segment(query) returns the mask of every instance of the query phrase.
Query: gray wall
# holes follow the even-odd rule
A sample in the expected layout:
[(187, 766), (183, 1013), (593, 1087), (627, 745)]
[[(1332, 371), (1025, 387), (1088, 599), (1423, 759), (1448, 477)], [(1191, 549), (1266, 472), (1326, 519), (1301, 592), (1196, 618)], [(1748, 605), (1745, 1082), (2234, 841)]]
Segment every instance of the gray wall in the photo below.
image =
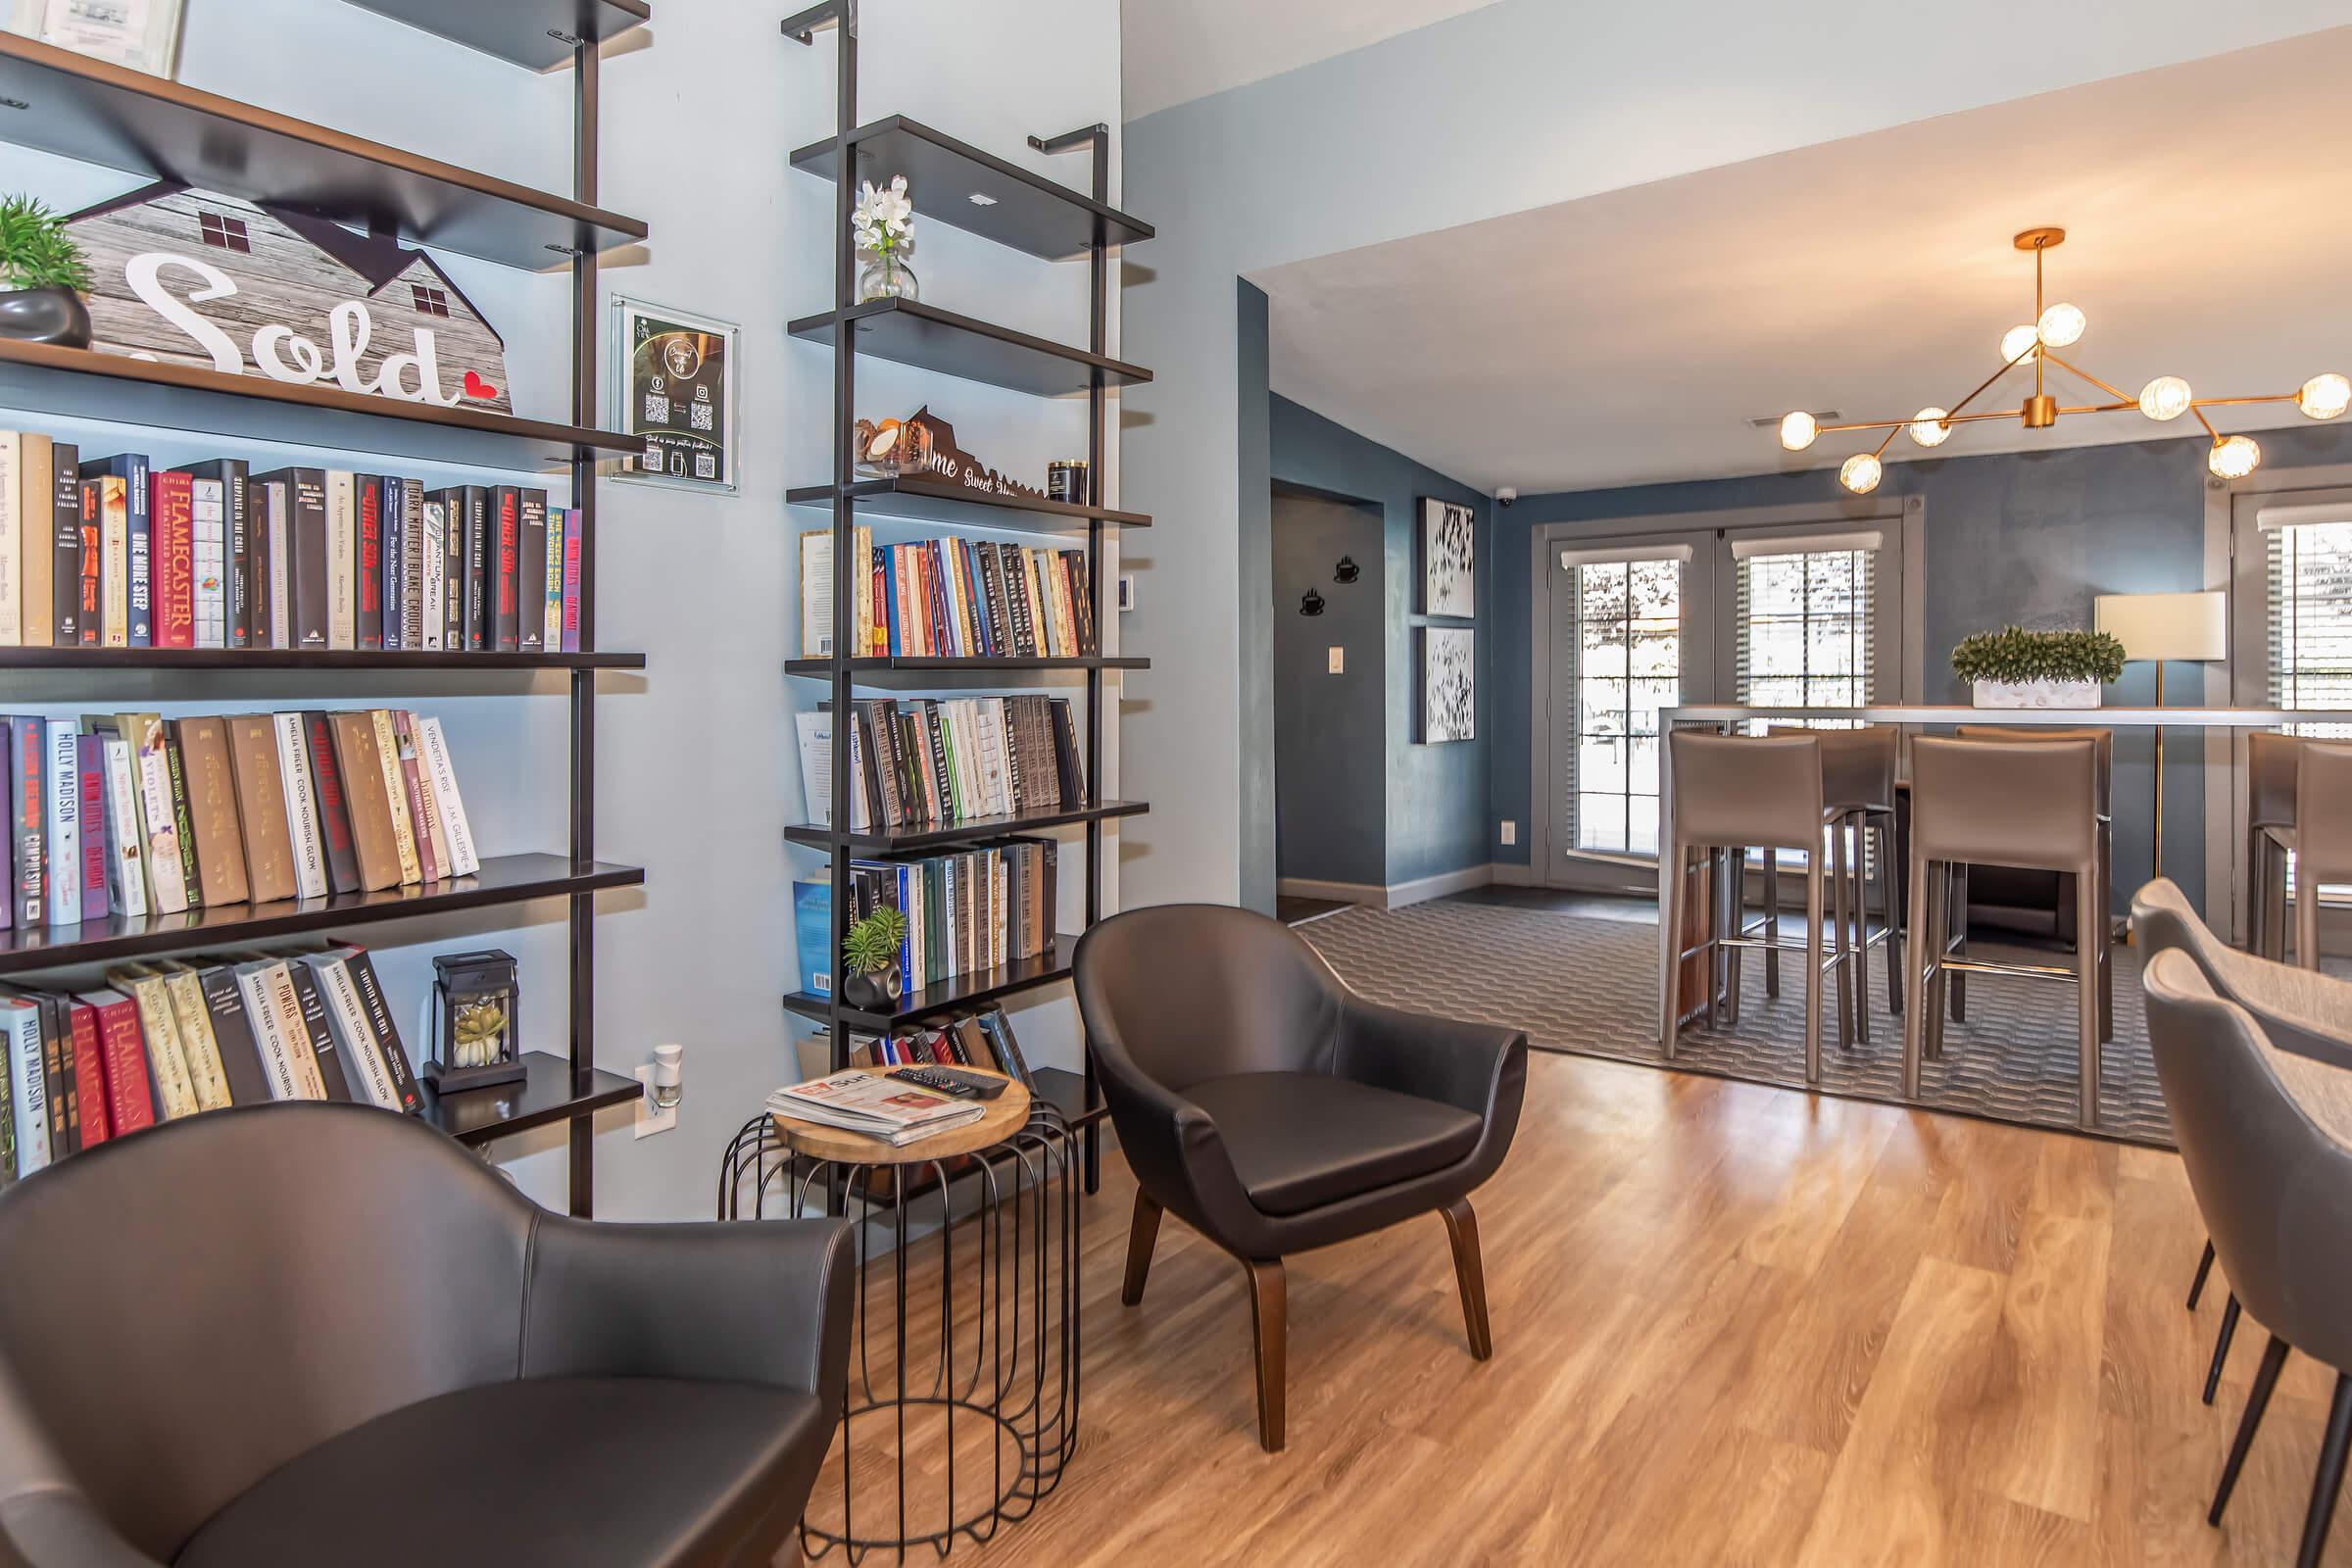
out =
[[(1277, 492), (1272, 501), (1272, 665), (1275, 715), (1278, 870), (1281, 877), (1382, 887), (1387, 882), (1386, 760), (1387, 664), (1382, 516), (1376, 509), (1302, 494)], [(1354, 583), (1338, 583), (1334, 566), (1345, 556), (1360, 568)], [(1321, 596), (1323, 611), (1313, 617), (1300, 612), (1301, 598), (1311, 591)], [(1329, 654), (1335, 646), (1343, 651), (1343, 672), (1329, 672)]]
[[(1385, 572), (1383, 622), (1386, 662), (1382, 751), (1364, 763), (1379, 766), (1385, 779), (1386, 875), (1372, 879), (1388, 887), (1488, 862), (1484, 809), (1489, 797), (1488, 743), (1495, 713), (1488, 678), (1492, 659), (1486, 646), (1493, 599), (1493, 535), (1488, 523), (1490, 503), (1476, 491), (1278, 395), (1272, 398), (1270, 460), (1273, 482), (1361, 502), (1379, 513)], [(1473, 510), (1479, 579), (1479, 739), (1467, 742), (1418, 744), (1412, 738), (1416, 678), (1412, 631), (1424, 618), (1413, 614), (1417, 517), (1422, 496), (1467, 505)]]
[[(2205, 585), (2206, 443), (2199, 438), (1889, 464), (1880, 495), (1925, 497), (1923, 701), (1964, 703), (1969, 696), (1949, 670), (1949, 650), (1970, 632), (2015, 623), (2031, 626), (2089, 625), (2096, 594), (2193, 590)], [(1530, 497), (1496, 514), (1494, 688), (1497, 723), (1493, 750), (1493, 816), (1527, 821), (1532, 811), (1529, 711), (1533, 665), (1529, 583), (1531, 530), (1543, 524), (1836, 501), (1844, 495), (1832, 469)], [(2115, 882), (2126, 894), (2146, 879), (2152, 858), (2152, 742), (2149, 733), (2125, 731), (2117, 741)], [(2203, 770), (2194, 743), (2167, 746), (2166, 870), (2196, 899), (2203, 898)], [(2261, 434), (2269, 467), (2352, 460), (2352, 429), (2309, 426)], [(2116, 704), (2153, 703), (2154, 667), (2133, 662), (2108, 696)], [(2201, 691), (2201, 665), (2176, 665), (2170, 672), (2169, 700), (2181, 705)], [(1496, 859), (1526, 863), (1525, 832), (1520, 846), (1495, 850)]]

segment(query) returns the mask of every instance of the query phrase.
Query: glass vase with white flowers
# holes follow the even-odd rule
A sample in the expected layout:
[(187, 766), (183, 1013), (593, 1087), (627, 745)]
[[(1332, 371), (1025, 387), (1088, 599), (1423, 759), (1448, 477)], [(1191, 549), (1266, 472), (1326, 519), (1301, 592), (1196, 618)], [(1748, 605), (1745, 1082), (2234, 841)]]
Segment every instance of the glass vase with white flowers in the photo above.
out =
[(912, 245), (910, 230), (912, 215), (906, 176), (898, 175), (885, 187), (861, 181), (861, 193), (854, 211), (852, 221), (858, 248), (867, 257), (858, 273), (857, 298), (859, 303), (885, 299), (918, 300), (919, 284), (906, 258)]

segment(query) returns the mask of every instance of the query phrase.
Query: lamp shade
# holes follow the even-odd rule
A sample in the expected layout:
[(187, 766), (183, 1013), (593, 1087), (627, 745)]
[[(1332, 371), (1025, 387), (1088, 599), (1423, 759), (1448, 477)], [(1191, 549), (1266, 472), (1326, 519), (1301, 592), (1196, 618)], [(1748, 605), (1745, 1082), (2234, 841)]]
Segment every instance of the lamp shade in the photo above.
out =
[(2097, 596), (2095, 603), (2096, 630), (2115, 636), (2123, 645), (2127, 661), (2221, 661), (2228, 657), (2227, 594), (2221, 591)]

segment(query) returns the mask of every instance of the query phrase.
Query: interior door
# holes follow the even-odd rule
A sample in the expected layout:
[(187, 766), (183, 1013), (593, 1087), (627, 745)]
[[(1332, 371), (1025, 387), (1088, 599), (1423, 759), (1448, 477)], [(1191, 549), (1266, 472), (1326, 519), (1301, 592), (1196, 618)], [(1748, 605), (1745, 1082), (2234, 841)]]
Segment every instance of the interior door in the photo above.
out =
[(1657, 849), (1661, 709), (1717, 700), (1716, 594), (1720, 568), (1714, 532), (1581, 539), (1548, 551), (1550, 622), (1548, 860), (1540, 879), (1550, 885), (1600, 889), (1651, 885)]

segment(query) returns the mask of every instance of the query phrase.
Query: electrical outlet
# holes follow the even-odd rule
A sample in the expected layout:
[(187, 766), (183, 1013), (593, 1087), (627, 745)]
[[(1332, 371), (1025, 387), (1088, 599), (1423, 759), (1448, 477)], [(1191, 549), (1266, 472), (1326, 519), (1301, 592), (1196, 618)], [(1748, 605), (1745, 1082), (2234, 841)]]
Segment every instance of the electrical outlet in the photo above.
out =
[(1345, 646), (1331, 646), (1328, 650), (1328, 673), (1336, 675), (1345, 673)]
[(1505, 846), (1516, 845), (1516, 821), (1512, 819), (1505, 819), (1500, 822), (1500, 843)]
[(677, 1119), (677, 1105), (662, 1110), (656, 1107), (653, 1096), (652, 1082), (655, 1066), (650, 1061), (632, 1068), (633, 1075), (645, 1086), (645, 1094), (636, 1103), (633, 1133), (638, 1139), (674, 1129)]

